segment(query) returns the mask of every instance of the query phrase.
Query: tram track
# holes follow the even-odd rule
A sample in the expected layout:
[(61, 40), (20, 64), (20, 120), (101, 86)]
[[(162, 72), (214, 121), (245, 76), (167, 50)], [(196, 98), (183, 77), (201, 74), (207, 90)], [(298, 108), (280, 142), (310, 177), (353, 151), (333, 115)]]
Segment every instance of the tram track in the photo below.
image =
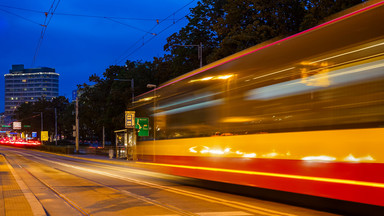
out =
[[(200, 216), (197, 214), (181, 209), (169, 204), (165, 203), (146, 197), (136, 194), (130, 192), (126, 190), (119, 190), (118, 188), (108, 185), (102, 183), (98, 181), (88, 178), (74, 174), (59, 168), (54, 168), (60, 172), (64, 172), (71, 175), (94, 183), (103, 187), (111, 189), (117, 192), (136, 199), (156, 206), (165, 209), (182, 216)], [(84, 216), (89, 216), (93, 214), (91, 214), (77, 204), (62, 193), (58, 192), (55, 188), (46, 182), (30, 172), (27, 168), (24, 167), (14, 160), (12, 162), (21, 168), (27, 173), (59, 197), (75, 210), (79, 213)], [(46, 159), (37, 158), (41, 160), (46, 160), (52, 162), (54, 162)], [(29, 160), (24, 157), (24, 156), (20, 154), (25, 160)], [(36, 156), (28, 154), (29, 156), (36, 157)], [(39, 163), (38, 160), (33, 162)], [(41, 163), (40, 163), (40, 164), (45, 165)]]
[[(157, 184), (146, 181), (139, 180), (107, 172), (94, 170), (83, 168), (79, 166), (70, 165), (59, 162), (46, 159), (38, 157), (38, 159), (63, 166), (68, 167), (74, 168), (79, 170), (101, 175), (129, 182), (147, 187), (158, 189), (176, 194), (193, 198), (216, 204), (222, 205), (244, 211), (260, 215), (273, 216), (294, 216), (294, 214), (287, 213), (273, 210), (235, 201), (233, 201), (216, 197), (199, 193), (193, 192), (186, 190)], [(60, 171), (82, 178), (100, 185), (106, 187), (113, 189), (135, 198), (158, 206), (172, 211), (182, 215), (199, 215), (192, 212), (188, 212), (171, 205), (132, 193), (128, 191), (119, 189), (85, 177), (81, 176), (56, 168)], [(108, 169), (113, 169), (117, 171), (121, 171), (121, 169), (118, 169), (112, 166), (107, 165)], [(102, 167), (106, 170), (105, 165), (101, 166), (94, 164), (91, 166)]]
[(58, 170), (62, 172), (66, 172), (67, 173), (75, 176), (92, 182), (102, 186), (105, 187), (115, 190), (117, 192), (122, 193), (128, 196), (132, 197), (150, 204), (156, 205), (157, 206), (171, 211), (180, 215), (187, 216), (198, 216), (198, 214), (184, 210), (181, 209), (169, 204), (167, 204), (163, 202), (157, 201), (153, 199), (146, 197), (130, 192), (126, 190), (121, 190), (116, 187), (104, 184), (99, 181), (94, 180), (81, 176), (74, 174), (58, 168), (55, 168)]
[[(26, 168), (16, 161), (8, 158), (7, 156), (6, 159), (9, 163), (10, 165), (14, 164), (21, 168), (32, 177), (47, 188), (56, 195), (73, 209), (81, 215), (85, 216), (89, 216), (90, 215), (87, 211), (83, 209), (79, 206), (73, 201), (67, 197), (63, 194), (54, 189), (53, 187), (46, 182), (39, 178), (35, 175), (33, 174)], [(44, 209), (45, 210), (43, 203), (40, 202)], [(25, 158), (24, 155), (23, 158)], [(12, 160), (12, 162), (11, 164), (11, 160)]]
[[(188, 179), (139, 169), (124, 162), (112, 161), (102, 161), (78, 157), (67, 157), (63, 155), (49, 154), (33, 151), (19, 151), (14, 149), (6, 156), (12, 161), (12, 165), (30, 190), (38, 200), (48, 215), (101, 215), (112, 212), (118, 215), (179, 215), (186, 216), (229, 215), (233, 216), (270, 215), (290, 216), (297, 215), (317, 215), (316, 211), (308, 214), (303, 214), (306, 210), (285, 205), (275, 207), (272, 203), (256, 200), (252, 198), (233, 195), (193, 187), (194, 183)], [(56, 210), (55, 206), (59, 206), (60, 210)]]
[(79, 206), (73, 201), (67, 197), (63, 194), (54, 189), (53, 187), (39, 178), (33, 174), (27, 169), (24, 167), (22, 167), (26, 172), (41, 183), (49, 189), (64, 201), (74, 209), (80, 213), (81, 215), (88, 216), (90, 215), (87, 211), (83, 209)]

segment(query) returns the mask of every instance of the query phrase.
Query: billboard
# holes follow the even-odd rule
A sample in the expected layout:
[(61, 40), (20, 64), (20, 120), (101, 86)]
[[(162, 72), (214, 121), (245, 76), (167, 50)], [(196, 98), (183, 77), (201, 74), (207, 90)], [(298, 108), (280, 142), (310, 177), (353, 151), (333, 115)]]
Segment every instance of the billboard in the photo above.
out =
[(21, 122), (13, 122), (13, 129), (16, 130), (20, 130), (21, 128)]

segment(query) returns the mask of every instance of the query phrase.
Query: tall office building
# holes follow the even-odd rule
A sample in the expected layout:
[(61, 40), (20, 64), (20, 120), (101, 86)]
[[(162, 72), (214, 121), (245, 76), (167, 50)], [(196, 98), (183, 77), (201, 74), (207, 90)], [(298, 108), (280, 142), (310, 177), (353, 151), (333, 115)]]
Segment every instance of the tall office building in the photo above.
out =
[(10, 73), (4, 75), (5, 81), (5, 115), (10, 116), (19, 105), (26, 102), (33, 102), (38, 100), (39, 98), (44, 97), (48, 100), (58, 96), (59, 90), (59, 74), (55, 72), (54, 68), (43, 67), (39, 68), (25, 69), (23, 64), (19, 65), (12, 65), (12, 69), (8, 72)]

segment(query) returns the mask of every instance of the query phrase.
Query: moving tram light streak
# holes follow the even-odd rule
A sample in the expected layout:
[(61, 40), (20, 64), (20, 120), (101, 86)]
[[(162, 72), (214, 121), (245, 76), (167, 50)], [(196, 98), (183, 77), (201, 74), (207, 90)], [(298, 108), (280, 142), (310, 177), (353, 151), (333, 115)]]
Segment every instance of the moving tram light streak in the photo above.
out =
[(157, 89), (136, 97), (133, 108), (139, 117), (149, 117), (153, 128), (149, 137), (140, 137), (137, 146), (138, 162), (171, 174), (296, 193), (380, 206), (384, 206), (384, 117), (384, 29), (381, 22), (384, 18), (384, 1), (371, 1), (356, 7), (353, 11), (321, 25), (281, 40), (258, 45), (181, 76), (161, 85)]

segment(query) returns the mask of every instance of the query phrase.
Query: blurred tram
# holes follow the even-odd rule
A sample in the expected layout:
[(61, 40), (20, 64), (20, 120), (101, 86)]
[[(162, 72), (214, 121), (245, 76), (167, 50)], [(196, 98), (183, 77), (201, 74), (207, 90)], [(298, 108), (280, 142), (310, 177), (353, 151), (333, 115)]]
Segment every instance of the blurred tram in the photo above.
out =
[(258, 45), (171, 80), (152, 90), (135, 98), (134, 108), (137, 117), (150, 117), (150, 137), (138, 137), (137, 150), (138, 162), (171, 174), (289, 192), (380, 206), (384, 206), (384, 12), (384, 1), (371, 1), (351, 9), (333, 20), (292, 36)]

